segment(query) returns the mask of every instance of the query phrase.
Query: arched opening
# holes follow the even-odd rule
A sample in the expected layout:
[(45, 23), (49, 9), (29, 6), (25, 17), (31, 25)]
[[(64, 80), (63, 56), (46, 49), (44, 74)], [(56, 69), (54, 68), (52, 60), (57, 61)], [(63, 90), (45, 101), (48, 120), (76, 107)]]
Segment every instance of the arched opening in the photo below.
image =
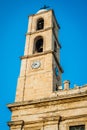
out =
[(56, 83), (56, 89), (54, 90), (58, 91), (58, 85)]
[(57, 45), (55, 40), (54, 45), (54, 52), (57, 52)]
[(36, 52), (43, 52), (43, 39), (41, 37), (38, 41), (37, 39), (36, 46)]
[(41, 37), (39, 37), (35, 39), (34, 49), (34, 53), (39, 53), (43, 52), (43, 38)]
[(40, 30), (44, 28), (44, 20), (45, 19), (41, 18), (37, 20), (37, 30)]

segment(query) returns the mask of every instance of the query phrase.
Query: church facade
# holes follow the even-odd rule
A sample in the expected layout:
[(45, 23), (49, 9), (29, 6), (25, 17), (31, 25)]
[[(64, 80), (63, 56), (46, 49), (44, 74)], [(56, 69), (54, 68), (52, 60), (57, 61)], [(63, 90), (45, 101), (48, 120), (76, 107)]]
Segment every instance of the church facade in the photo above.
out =
[(70, 89), (70, 83), (68, 80), (64, 81), (64, 89), (62, 89), (62, 76), (63, 70), (60, 63), (60, 52), (61, 46), (58, 39), (58, 34), (60, 27), (57, 21), (53, 10), (40, 9), (37, 13), (30, 16), (29, 15), (28, 31), (27, 29), (25, 48), (24, 52), (24, 56), (21, 56), (21, 65), (20, 74), (18, 80), (17, 88), (16, 92), (15, 101), (14, 103), (8, 104), (8, 107), (12, 113), (12, 117), (10, 122), (9, 120), (8, 124), (11, 130), (87, 130), (87, 85), (81, 86), (83, 87), (77, 86), (76, 86), (72, 89)]

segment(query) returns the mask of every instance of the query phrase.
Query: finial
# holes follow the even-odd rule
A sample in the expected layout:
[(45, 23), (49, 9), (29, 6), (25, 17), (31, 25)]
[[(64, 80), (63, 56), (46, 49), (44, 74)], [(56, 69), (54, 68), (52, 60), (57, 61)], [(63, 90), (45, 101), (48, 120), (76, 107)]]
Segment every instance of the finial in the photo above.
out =
[(45, 5), (41, 8), (39, 9), (46, 9), (50, 7)]

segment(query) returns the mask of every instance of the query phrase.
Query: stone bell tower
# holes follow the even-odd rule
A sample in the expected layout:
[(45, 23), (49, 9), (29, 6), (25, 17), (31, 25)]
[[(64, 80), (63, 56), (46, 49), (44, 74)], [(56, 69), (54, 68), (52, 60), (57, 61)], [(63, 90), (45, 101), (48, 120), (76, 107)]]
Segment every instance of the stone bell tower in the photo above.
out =
[(24, 56), (21, 57), (21, 66), (20, 75), (18, 79), (18, 83), (16, 95), (16, 102), (22, 101), (26, 101), (44, 98), (50, 97), (54, 91), (56, 91), (61, 84), (61, 74), (63, 71), (60, 65), (60, 61), (59, 52), (61, 47), (58, 40), (58, 32), (60, 27), (59, 26), (57, 22), (54, 14), (52, 10), (46, 10), (45, 9), (38, 11), (37, 14), (36, 14), (29, 16), (29, 20), (28, 29), (26, 36), (26, 42), (25, 47)]
[[(7, 105), (12, 112), (12, 121), (7, 124), (9, 125), (11, 130), (43, 130), (43, 123), (44, 113), (42, 116), (38, 117), (39, 113), (38, 114), (40, 108), (35, 108), (36, 106), (41, 105), (40, 102), (41, 101), (45, 99), (51, 98), (55, 92), (59, 90), (61, 85), (61, 75), (63, 71), (61, 66), (60, 63), (60, 50), (61, 46), (58, 40), (58, 32), (60, 28), (59, 25), (56, 20), (55, 15), (53, 10), (40, 9), (37, 13), (30, 16), (29, 17), (28, 29), (26, 35), (26, 39), (24, 55), (25, 56), (21, 56), (21, 65), (20, 74), (18, 80), (15, 103)], [(36, 113), (33, 109), (37, 109)], [(50, 117), (48, 115), (48, 117), (50, 121)], [(33, 110), (31, 113), (31, 107), (32, 109)], [(43, 113), (45, 112), (42, 108)], [(56, 130), (57, 125), (56, 127), (55, 125), (55, 130)], [(37, 103), (39, 100), (39, 104)], [(44, 103), (45, 102), (43, 102), (42, 107)], [(33, 102), (33, 107), (32, 105)]]

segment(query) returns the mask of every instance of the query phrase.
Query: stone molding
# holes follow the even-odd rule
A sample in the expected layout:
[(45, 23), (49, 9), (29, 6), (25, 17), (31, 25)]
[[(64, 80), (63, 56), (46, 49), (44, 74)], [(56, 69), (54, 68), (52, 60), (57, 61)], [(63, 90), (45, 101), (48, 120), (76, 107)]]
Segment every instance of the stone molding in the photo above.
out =
[(35, 54), (22, 56), (20, 57), (21, 61), (23, 59), (35, 57), (48, 54), (48, 53), (52, 53), (56, 61), (56, 62), (60, 69), (62, 73), (64, 72), (56, 56), (53, 50), (48, 50), (50, 51), (43, 51), (45, 52)]
[(29, 32), (25, 34), (27, 35), (37, 34), (51, 29), (54, 27), (49, 27), (41, 30), (37, 30), (34, 32)]
[(62, 116), (61, 121), (68, 120), (76, 119), (81, 118), (85, 118), (86, 116), (86, 122), (87, 120), (87, 114), (85, 114), (81, 115), (71, 116), (65, 117), (63, 117)]
[(37, 121), (32, 121), (26, 122), (24, 123), (24, 127), (25, 129), (30, 128), (34, 129), (35, 128), (39, 128), (39, 129), (43, 128), (47, 125), (53, 125), (58, 124), (60, 120), (60, 116), (54, 116), (50, 117), (41, 117), (41, 119)]
[(11, 127), (13, 127), (18, 126), (16, 127), (22, 128), (24, 124), (24, 121), (22, 120), (18, 120), (20, 121), (14, 121), (8, 122), (8, 126)]
[[(37, 121), (33, 121), (25, 122), (25, 125), (30, 124), (35, 124), (45, 122), (43, 123), (49, 124), (49, 122), (56, 122), (56, 121), (59, 122), (60, 120), (60, 116), (53, 116), (49, 117), (41, 117), (41, 119)], [(55, 124), (56, 123), (54, 123), (54, 124)]]
[(23, 127), (26, 128), (26, 126), (29, 126), (29, 128), (35, 127), (39, 127), (45, 125), (43, 126), (50, 125), (58, 124), (58, 123), (60, 120), (60, 116), (53, 116), (51, 117), (41, 117), (41, 119), (37, 121), (31, 121), (25, 122), (22, 120), (18, 121), (14, 121), (8, 122), (8, 126), (11, 128), (18, 128), (22, 129)]
[(43, 51), (45, 52), (35, 54), (22, 56), (20, 57), (21, 61), (23, 59), (35, 57), (39, 56), (50, 53), (53, 53), (53, 50), (48, 50), (50, 51)]
[(73, 94), (71, 95), (70, 93), (70, 95), (54, 97), (48, 98), (37, 100), (29, 101), (17, 102), (10, 104), (7, 105), (7, 106), (12, 112), (14, 109), (18, 109), (19, 105), (21, 107), (31, 105), (35, 105), (36, 103), (36, 107), (40, 107), (48, 105), (60, 104), (60, 103), (64, 104), (65, 103), (78, 101), (87, 100), (87, 93), (83, 92), (84, 93), (77, 94)]

